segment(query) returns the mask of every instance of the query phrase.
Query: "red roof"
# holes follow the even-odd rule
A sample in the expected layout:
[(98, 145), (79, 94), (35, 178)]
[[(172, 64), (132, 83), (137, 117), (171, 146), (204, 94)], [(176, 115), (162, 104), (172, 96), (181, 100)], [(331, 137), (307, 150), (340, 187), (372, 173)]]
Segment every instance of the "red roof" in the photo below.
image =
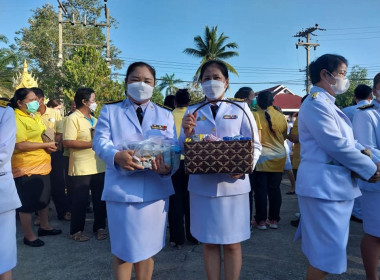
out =
[(300, 96), (291, 94), (277, 94), (274, 96), (274, 100), (273, 105), (279, 106), (282, 109), (299, 109), (301, 105), (301, 101), (302, 99)]

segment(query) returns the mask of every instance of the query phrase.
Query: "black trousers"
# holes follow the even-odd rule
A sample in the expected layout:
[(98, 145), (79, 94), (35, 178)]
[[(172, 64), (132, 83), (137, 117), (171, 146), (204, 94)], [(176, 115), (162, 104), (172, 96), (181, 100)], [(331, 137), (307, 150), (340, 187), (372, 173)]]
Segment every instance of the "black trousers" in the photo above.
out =
[[(268, 218), (269, 220), (273, 220), (280, 221), (280, 211), (282, 200), (280, 186), (282, 178), (282, 172), (264, 172), (254, 171), (253, 176), (253, 186), (256, 212), (255, 219), (257, 223), (264, 221)], [(269, 200), (269, 216), (267, 209), (267, 200)]]
[(64, 157), (62, 151), (59, 150), (51, 154), (51, 160), (52, 170), (50, 174), (51, 188), (51, 193), (53, 201), (54, 202), (58, 218), (59, 219), (63, 219), (64, 215), (68, 210), (68, 199), (65, 191), (66, 185), (65, 187), (65, 182), (64, 171), (65, 173), (64, 164)]
[(95, 233), (98, 229), (106, 227), (106, 206), (104, 201), (101, 201), (101, 196), (103, 191), (104, 185), (104, 181), (105, 173), (98, 173), (98, 174), (78, 176), (70, 176), (70, 180), (72, 193), (71, 218), (70, 230), (70, 234), (73, 234), (79, 231), (83, 231), (84, 229), (86, 214), (86, 210), (89, 193), (89, 190), (91, 190), (94, 213), (94, 219), (93, 230)]
[(175, 192), (169, 199), (169, 209), (168, 216), (169, 224), (170, 242), (173, 242), (181, 246), (185, 241), (185, 232), (186, 234), (186, 239), (190, 241), (195, 241), (195, 238), (191, 235), (190, 230), (190, 214), (189, 197), (188, 184), (189, 176), (185, 174), (184, 166), (184, 162), (185, 161), (181, 160), (180, 166), (176, 173), (172, 177), (172, 181)]
[(64, 176), (65, 184), (66, 188), (67, 202), (67, 211), (70, 212), (71, 212), (72, 197), (72, 193), (70, 180), (71, 176), (68, 175), (69, 160), (69, 156), (63, 156), (63, 160)]

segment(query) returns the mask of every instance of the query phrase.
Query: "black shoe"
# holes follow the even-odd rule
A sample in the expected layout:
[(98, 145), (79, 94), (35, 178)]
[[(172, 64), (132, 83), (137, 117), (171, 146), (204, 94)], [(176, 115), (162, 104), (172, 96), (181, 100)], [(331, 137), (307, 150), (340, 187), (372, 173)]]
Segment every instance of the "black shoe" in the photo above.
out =
[(45, 243), (41, 240), (39, 239), (33, 240), (35, 241), (31, 241), (27, 240), (24, 236), (23, 243), (26, 245), (33, 247), (39, 247), (44, 246)]
[(62, 230), (58, 229), (45, 230), (41, 228), (39, 228), (38, 231), (38, 236), (56, 235), (63, 233), (62, 232)]
[(298, 227), (299, 225), (300, 219), (299, 218), (295, 220), (292, 220), (290, 223), (290, 224), (295, 227)]
[(352, 215), (351, 216), (350, 220), (353, 221), (360, 223), (363, 223), (362, 219), (360, 219)]

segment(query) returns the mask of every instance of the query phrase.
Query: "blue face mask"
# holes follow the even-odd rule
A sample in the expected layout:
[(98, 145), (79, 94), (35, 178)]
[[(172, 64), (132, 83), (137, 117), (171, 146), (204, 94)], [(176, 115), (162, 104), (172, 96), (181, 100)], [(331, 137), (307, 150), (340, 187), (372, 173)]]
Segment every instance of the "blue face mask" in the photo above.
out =
[(256, 98), (252, 99), (251, 103), (251, 107), (252, 107), (256, 106), (257, 102)]
[(28, 112), (32, 114), (36, 113), (39, 107), (39, 105), (38, 101), (32, 101), (28, 103), (26, 103), (27, 107), (27, 112)]

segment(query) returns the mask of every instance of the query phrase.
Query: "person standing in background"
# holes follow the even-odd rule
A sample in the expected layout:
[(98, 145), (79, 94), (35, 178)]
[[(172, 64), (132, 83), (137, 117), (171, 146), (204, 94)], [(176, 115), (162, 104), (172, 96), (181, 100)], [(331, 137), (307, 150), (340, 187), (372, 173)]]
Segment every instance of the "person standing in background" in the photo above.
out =
[(56, 142), (57, 142), (58, 146), (57, 152), (51, 153), (51, 160), (52, 170), (50, 174), (51, 188), (51, 192), (52, 198), (56, 209), (58, 220), (68, 220), (68, 207), (67, 196), (65, 191), (63, 159), (62, 135), (63, 129), (62, 117), (59, 110), (47, 107), (44, 102), (45, 102), (45, 95), (43, 90), (39, 88), (35, 87), (30, 89), (37, 95), (37, 100), (39, 103), (38, 114), (40, 114), (43, 123), (46, 127), (54, 132), (55, 139), (51, 139)]
[(50, 153), (57, 151), (56, 142), (50, 142), (44, 143), (41, 136), (46, 129), (39, 114), (36, 114), (39, 106), (35, 93), (31, 89), (23, 88), (16, 90), (14, 96), (11, 100), (11, 106), (14, 110), (16, 122), (16, 143), (14, 152), (12, 156), (12, 170), (18, 194), (23, 205), (17, 210), (19, 214), (22, 227), (24, 231), (24, 244), (33, 247), (39, 247), (44, 245), (44, 242), (36, 237), (32, 227), (32, 213), (38, 211), (40, 222), (40, 226), (38, 230), (38, 236), (56, 235), (61, 233), (61, 230), (53, 229), (50, 225), (48, 219), (49, 211), (48, 206), (51, 194), (50, 189), (50, 182), (51, 160)]
[(12, 108), (8, 107), (9, 103), (8, 101), (0, 99), (0, 231), (2, 235), (2, 242), (0, 242), (0, 280), (12, 280), (12, 269), (16, 266), (17, 260), (16, 229), (15, 209), (21, 206), (21, 203), (17, 193), (11, 169), (11, 158), (14, 150), (16, 138), (16, 126), (14, 112)]
[[(188, 185), (189, 175), (185, 174), (184, 161), (184, 156), (181, 155), (180, 167), (172, 177), (172, 181), (175, 193), (169, 197), (169, 209), (168, 218), (169, 222), (170, 242), (171, 246), (175, 246), (179, 248), (184, 244), (185, 238), (192, 243), (197, 243), (197, 240), (190, 234), (190, 215), (189, 196)], [(179, 89), (176, 93), (174, 102), (175, 108), (172, 112), (176, 128), (177, 138), (180, 136), (182, 120), (190, 101), (190, 95), (187, 89)], [(185, 227), (183, 226), (185, 221)]]

